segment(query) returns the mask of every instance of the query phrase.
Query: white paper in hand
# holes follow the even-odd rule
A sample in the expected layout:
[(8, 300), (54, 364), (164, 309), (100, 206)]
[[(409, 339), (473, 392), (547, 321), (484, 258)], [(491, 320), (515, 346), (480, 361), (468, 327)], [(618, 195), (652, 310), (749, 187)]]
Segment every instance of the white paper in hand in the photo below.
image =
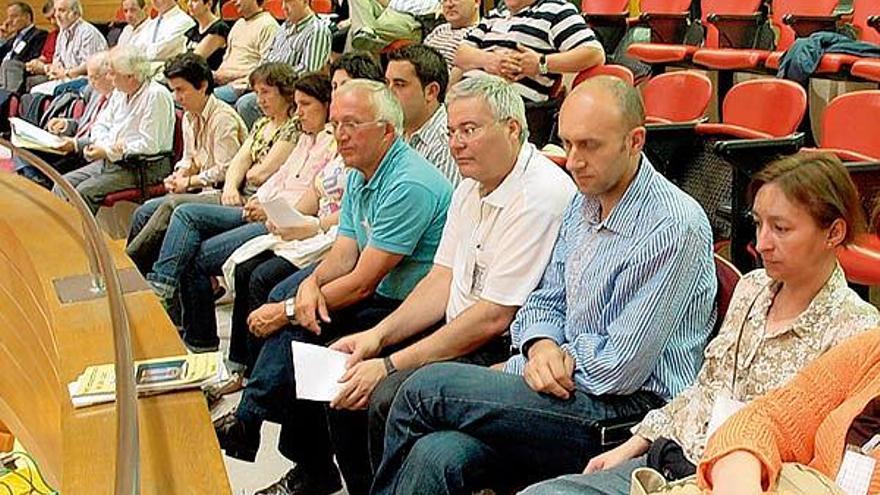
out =
[(297, 210), (289, 205), (283, 198), (277, 197), (271, 200), (263, 202), (261, 200), (261, 205), (270, 221), (280, 228), (289, 228), (305, 226), (310, 224), (309, 219), (303, 215)]
[(293, 367), (295, 372), (296, 394), (299, 399), (329, 402), (337, 396), (342, 387), (338, 381), (345, 372), (345, 363), (350, 355), (321, 346), (293, 341), (292, 346)]

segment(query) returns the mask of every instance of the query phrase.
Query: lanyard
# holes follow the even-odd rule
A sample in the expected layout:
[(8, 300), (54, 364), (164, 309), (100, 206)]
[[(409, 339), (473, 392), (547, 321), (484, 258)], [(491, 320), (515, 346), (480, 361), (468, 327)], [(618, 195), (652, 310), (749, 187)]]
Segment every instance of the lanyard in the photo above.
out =
[(731, 385), (731, 389), (732, 398), (736, 398), (735, 388), (737, 379), (738, 371), (739, 352), (746, 322), (749, 322), (749, 317), (755, 305), (765, 290), (772, 285), (773, 281), (762, 287), (750, 303), (746, 311), (738, 331), (735, 347), (733, 369)]

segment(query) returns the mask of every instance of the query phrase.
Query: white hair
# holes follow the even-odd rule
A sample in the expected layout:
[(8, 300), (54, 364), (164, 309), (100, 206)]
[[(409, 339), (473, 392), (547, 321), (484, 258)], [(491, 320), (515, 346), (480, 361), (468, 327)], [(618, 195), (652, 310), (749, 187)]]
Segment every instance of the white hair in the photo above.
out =
[(108, 73), (110, 69), (109, 51), (105, 50), (94, 53), (87, 59), (87, 68), (92, 69), (99, 75), (104, 75)]
[(387, 86), (387, 85), (377, 81), (365, 79), (353, 79), (336, 89), (337, 96), (359, 90), (365, 91), (369, 94), (368, 98), (374, 113), (374, 119), (392, 124), (396, 135), (402, 135), (404, 128), (404, 117), (401, 105), (397, 99)]
[[(83, 14), (83, 9), (81, 4), (79, 0), (60, 0), (66, 2), (68, 8), (73, 12), (80, 16)], [(53, 4), (54, 6), (54, 1)]]
[(140, 52), (129, 46), (123, 47), (115, 47), (110, 52), (109, 61), (114, 71), (124, 74), (133, 75), (141, 82), (148, 80), (152, 75), (152, 70), (149, 60)]
[(511, 83), (497, 76), (487, 74), (464, 79), (453, 86), (446, 95), (447, 106), (456, 100), (467, 98), (479, 98), (486, 102), (492, 113), (493, 118), (497, 121), (512, 119), (519, 123), (520, 129), (519, 141), (521, 145), (526, 142), (529, 132), (525, 114), (525, 108), (523, 100)]

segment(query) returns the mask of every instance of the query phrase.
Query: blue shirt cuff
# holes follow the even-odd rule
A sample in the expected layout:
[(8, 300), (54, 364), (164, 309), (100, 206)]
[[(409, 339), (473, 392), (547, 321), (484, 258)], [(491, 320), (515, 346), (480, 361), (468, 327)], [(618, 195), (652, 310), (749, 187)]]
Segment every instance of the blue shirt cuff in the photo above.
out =
[(564, 330), (550, 323), (535, 323), (524, 330), (521, 340), (521, 349), (527, 347), (529, 343), (537, 339), (548, 338), (552, 340), (558, 345), (562, 345), (565, 341)]

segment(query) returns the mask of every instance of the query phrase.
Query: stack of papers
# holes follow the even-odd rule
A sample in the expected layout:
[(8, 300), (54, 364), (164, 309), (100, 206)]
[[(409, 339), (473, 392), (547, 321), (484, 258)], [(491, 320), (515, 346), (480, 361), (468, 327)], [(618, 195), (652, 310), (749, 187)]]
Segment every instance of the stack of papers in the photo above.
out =
[[(138, 396), (151, 395), (171, 391), (205, 387), (228, 380), (229, 375), (220, 352), (211, 353), (192, 354), (139, 361), (135, 363), (135, 380)], [(84, 372), (68, 385), (69, 391), (73, 405), (77, 408), (97, 404), (115, 401), (115, 372), (113, 363), (86, 367)]]
[(292, 346), (292, 357), (294, 368), (297, 399), (328, 402), (333, 400), (341, 390), (343, 386), (339, 381), (346, 369), (346, 362), (350, 355), (321, 346), (293, 341)]
[(290, 228), (306, 226), (312, 222), (280, 196), (268, 201), (261, 202), (261, 206), (264, 210), (268, 219), (281, 228)]
[(44, 130), (20, 118), (9, 118), (11, 129), (11, 143), (18, 147), (28, 149), (40, 150), (57, 154), (65, 154), (57, 149), (62, 146), (64, 141), (59, 137)]

